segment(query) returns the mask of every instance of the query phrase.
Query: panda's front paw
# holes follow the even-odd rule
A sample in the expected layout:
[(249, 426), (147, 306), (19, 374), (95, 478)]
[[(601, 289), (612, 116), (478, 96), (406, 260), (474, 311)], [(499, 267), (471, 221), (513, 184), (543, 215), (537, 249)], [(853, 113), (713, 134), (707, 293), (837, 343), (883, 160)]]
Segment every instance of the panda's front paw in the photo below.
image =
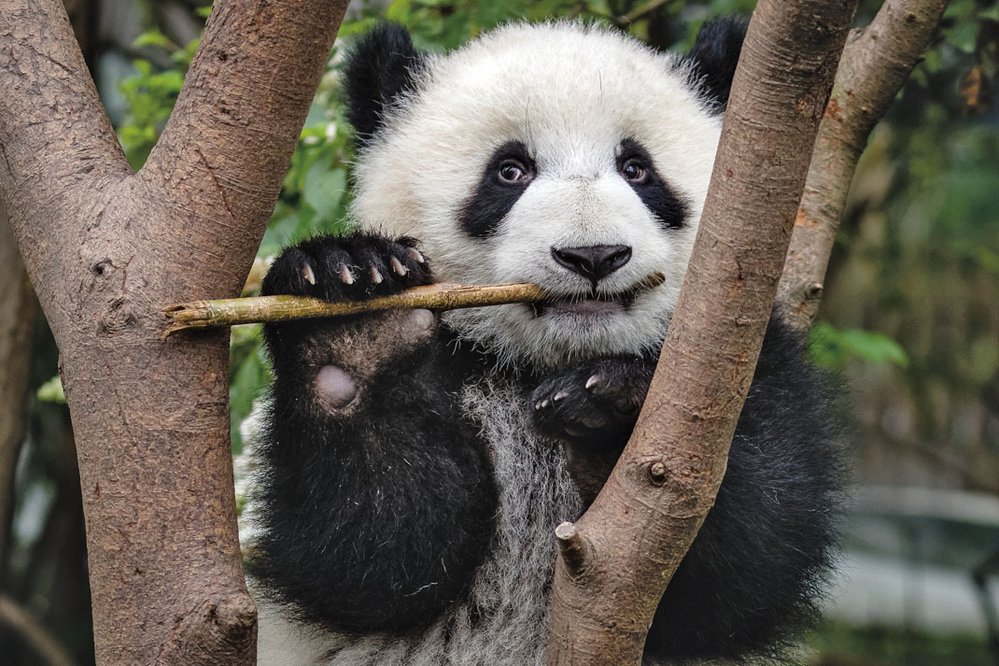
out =
[(274, 262), (263, 282), (262, 294), (287, 294), (321, 298), (329, 301), (358, 300), (396, 293), (408, 288), (433, 282), (428, 261), (419, 250), (415, 239), (407, 237), (392, 239), (378, 235), (358, 233), (346, 236), (322, 236), (310, 239), (285, 250)]
[(530, 408), (535, 429), (542, 435), (571, 442), (603, 448), (623, 447), (632, 430), (648, 390), (654, 368), (654, 361), (635, 357), (612, 357), (589, 362), (545, 380), (533, 392), (530, 399)]

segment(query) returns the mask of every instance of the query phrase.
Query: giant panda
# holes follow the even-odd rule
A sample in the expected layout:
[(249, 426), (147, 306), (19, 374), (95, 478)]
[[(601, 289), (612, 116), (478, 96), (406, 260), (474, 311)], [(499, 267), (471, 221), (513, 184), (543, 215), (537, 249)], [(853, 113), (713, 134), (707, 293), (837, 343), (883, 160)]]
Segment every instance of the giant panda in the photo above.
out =
[[(594, 497), (633, 429), (681, 286), (708, 186), (728, 92), (746, 26), (736, 20), (707, 23), (686, 56), (658, 52), (618, 32), (574, 22), (503, 26), (444, 56), (419, 52), (401, 27), (382, 25), (358, 42), (345, 68), (344, 85), (358, 146), (352, 235), (315, 237), (283, 251), (263, 282), (263, 292), (356, 301), (438, 281), (477, 284), (532, 281), (553, 295), (549, 301), (437, 313), (421, 310), (267, 324), (263, 332), (275, 375), (257, 463), (255, 518), (259, 532), (249, 570), (260, 607), (260, 661), (273, 664), (520, 665), (543, 663), (548, 632), (547, 609), (556, 552), (553, 531), (560, 522), (576, 519)], [(647, 636), (646, 664), (777, 656), (815, 615), (815, 600), (834, 550), (840, 468), (829, 384), (805, 361), (800, 340), (774, 316), (737, 430), (717, 502), (666, 592)], [(659, 271), (665, 282), (652, 288), (643, 279)]]

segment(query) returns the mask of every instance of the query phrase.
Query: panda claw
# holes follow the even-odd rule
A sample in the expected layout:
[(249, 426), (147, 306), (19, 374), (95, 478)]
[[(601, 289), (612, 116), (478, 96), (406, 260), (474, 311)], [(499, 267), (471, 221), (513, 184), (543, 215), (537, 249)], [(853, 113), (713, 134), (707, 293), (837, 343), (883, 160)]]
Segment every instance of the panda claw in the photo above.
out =
[(408, 269), (395, 257), (391, 257), (390, 264), (394, 272), (400, 276), (404, 276), (408, 273)]
[(557, 403), (565, 399), (569, 395), (567, 391), (560, 391), (552, 398), (552, 402)]
[(545, 399), (535, 404), (535, 410), (540, 411), (546, 408), (551, 404), (549, 400)]
[(425, 257), (418, 250), (414, 248), (407, 248), (407, 253), (413, 260), (419, 264), (424, 264), (426, 261)]
[(313, 270), (311, 265), (306, 261), (301, 269), (301, 274), (304, 280), (310, 284), (314, 286), (316, 283), (316, 278)]
[(383, 282), (383, 277), (377, 268), (371, 265), (370, 271), (370, 275), (372, 283), (377, 285)]
[(353, 275), (350, 270), (346, 265), (341, 265), (341, 267), (338, 274), (341, 281), (345, 284), (350, 285), (354, 283), (354, 279)]
[(598, 384), (603, 380), (602, 376), (598, 374), (594, 374), (588, 378), (585, 384), (585, 390), (591, 390)]

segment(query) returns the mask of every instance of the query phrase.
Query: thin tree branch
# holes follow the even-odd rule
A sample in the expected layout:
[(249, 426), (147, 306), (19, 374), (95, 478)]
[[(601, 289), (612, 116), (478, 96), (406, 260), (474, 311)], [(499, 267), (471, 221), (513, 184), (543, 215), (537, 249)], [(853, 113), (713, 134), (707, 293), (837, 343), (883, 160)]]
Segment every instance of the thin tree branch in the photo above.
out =
[(627, 26), (670, 1), (668, 0), (649, 0), (621, 16), (615, 17), (615, 23), (620, 26)]
[[(589, 544), (585, 549), (573, 548), (572, 567), (559, 557), (551, 603), (550, 664), (640, 664), (645, 636), (660, 598), (713, 503), (726, 466), (728, 450), (752, 376), (773, 301), (815, 138), (856, 3), (851, 1), (805, 0), (760, 0), (754, 13), (734, 82), (712, 180), (689, 268), (650, 391), (631, 439), (595, 502), (577, 523), (571, 542)], [(585, 576), (571, 575), (583, 568)]]
[(44, 662), (48, 666), (73, 666), (73, 660), (64, 648), (34, 616), (8, 595), (0, 594), (0, 622), (16, 632)]
[(869, 26), (852, 34), (844, 51), (826, 113), (821, 123), (779, 290), (780, 298), (792, 323), (802, 329), (807, 329), (814, 319), (821, 299), (826, 270), (858, 160), (876, 123), (883, 117), (930, 42), (948, 4), (948, 0), (887, 0)]

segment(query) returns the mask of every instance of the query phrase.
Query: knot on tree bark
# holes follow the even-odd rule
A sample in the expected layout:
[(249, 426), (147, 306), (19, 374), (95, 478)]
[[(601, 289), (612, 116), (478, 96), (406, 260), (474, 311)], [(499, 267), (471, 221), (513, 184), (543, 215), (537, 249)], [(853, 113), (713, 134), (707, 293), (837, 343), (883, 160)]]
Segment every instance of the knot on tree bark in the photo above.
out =
[(206, 599), (178, 619), (171, 637), (160, 654), (157, 663), (204, 665), (223, 663), (252, 663), (255, 650), (257, 610), (252, 600), (246, 592), (236, 592), (223, 597)]

